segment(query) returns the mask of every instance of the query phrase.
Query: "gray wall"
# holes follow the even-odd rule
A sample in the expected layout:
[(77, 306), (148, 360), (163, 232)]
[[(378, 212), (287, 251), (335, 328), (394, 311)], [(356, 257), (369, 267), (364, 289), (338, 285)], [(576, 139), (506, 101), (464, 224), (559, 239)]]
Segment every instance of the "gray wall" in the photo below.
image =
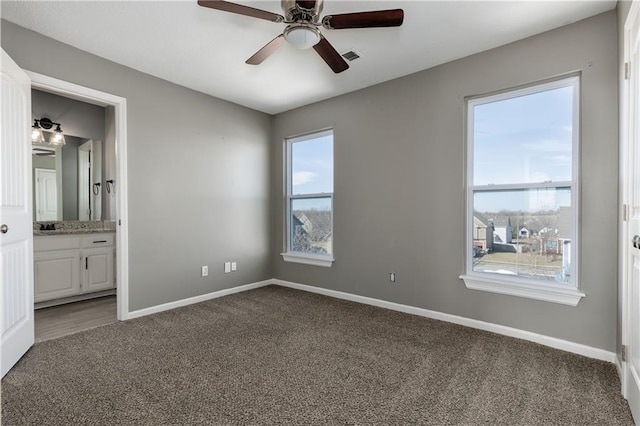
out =
[[(99, 106), (42, 91), (32, 89), (32, 118), (37, 119), (44, 117), (50, 118), (53, 122), (59, 122), (64, 133), (66, 144), (62, 149), (62, 180), (63, 220), (78, 220), (78, 155), (77, 150), (81, 142), (91, 139), (104, 141), (106, 130), (106, 108)], [(115, 149), (113, 145), (109, 145), (111, 152), (109, 158), (114, 158)], [(103, 144), (102, 158), (106, 158), (105, 153), (107, 145)], [(100, 218), (108, 219), (104, 214)], [(102, 193), (103, 198), (106, 198), (106, 194)]]
[(48, 169), (55, 170), (55, 157), (44, 157), (32, 155), (32, 167), (35, 171), (35, 168)]
[[(618, 1), (616, 11), (617, 11), (618, 33), (618, 68), (619, 90), (619, 113), (623, 114), (622, 102), (624, 94), (624, 25), (630, 10), (632, 3), (631, 1)], [(619, 278), (617, 314), (616, 352), (621, 360), (622, 338), (623, 293), (621, 288), (622, 282), (622, 274)], [(620, 119), (620, 131), (623, 132), (623, 118), (621, 114)], [(621, 235), (623, 244), (625, 243), (626, 235)], [(620, 269), (619, 274), (624, 273)]]
[(105, 108), (103, 107), (33, 89), (32, 92), (32, 119), (38, 119), (46, 117), (55, 122), (59, 122), (65, 135), (70, 135), (83, 138), (91, 139), (104, 140), (105, 130)]
[[(556, 30), (387, 83), (271, 117), (175, 85), (110, 62), (3, 21), (1, 45), (23, 68), (128, 98), (128, 133), (130, 245), (130, 308), (134, 310), (272, 277), (363, 295), (505, 325), (613, 351), (616, 347), (617, 213), (617, 89), (616, 12), (611, 12)], [(578, 70), (582, 72), (582, 178), (581, 289), (588, 295), (575, 307), (468, 290), (458, 278), (464, 269), (463, 98)], [(332, 269), (285, 263), (278, 256), (284, 246), (283, 139), (287, 136), (329, 127), (335, 130), (335, 263)], [(224, 260), (238, 260), (239, 272), (225, 275), (220, 271)], [(210, 265), (210, 277), (199, 278), (200, 265)], [(51, 52), (60, 60), (42, 61), (41, 51)], [(388, 284), (389, 271), (397, 272), (398, 283)]]
[[(618, 148), (616, 14), (612, 11), (587, 20), (380, 85), (280, 114), (275, 117), (272, 165), (273, 174), (272, 261), (276, 278), (400, 303), (522, 329), (611, 351), (616, 348), (617, 212)], [(581, 208), (581, 289), (588, 295), (575, 307), (466, 289), (458, 276), (464, 272), (464, 98), (576, 71), (582, 71)], [(284, 262), (279, 255), (284, 249), (284, 184), (283, 179), (284, 137), (333, 126), (335, 146), (334, 239), (335, 262), (331, 269)], [(397, 283), (389, 284), (388, 273), (397, 272)]]
[[(272, 120), (270, 116), (186, 89), (76, 49), (2, 20), (1, 31), (1, 46), (22, 68), (127, 98), (129, 256), (130, 311), (270, 278), (269, 247), (269, 145)], [(224, 275), (222, 267), (225, 260), (238, 262), (238, 271)], [(200, 278), (200, 265), (209, 265), (210, 277)]]

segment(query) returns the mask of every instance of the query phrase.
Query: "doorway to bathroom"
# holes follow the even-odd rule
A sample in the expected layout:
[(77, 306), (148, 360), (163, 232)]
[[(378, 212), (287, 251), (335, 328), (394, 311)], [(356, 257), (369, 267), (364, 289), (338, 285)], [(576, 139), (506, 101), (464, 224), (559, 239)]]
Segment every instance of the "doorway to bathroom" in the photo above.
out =
[[(25, 71), (31, 79), (33, 120), (48, 114), (50, 120), (64, 124), (66, 146), (54, 149), (53, 157), (60, 168), (56, 173), (57, 194), (48, 198), (57, 204), (56, 220), (34, 224), (34, 287), (36, 341), (46, 340), (128, 318), (128, 240), (126, 158), (126, 99), (39, 74)], [(83, 106), (84, 116), (76, 120), (69, 113), (74, 105)], [(61, 287), (51, 283), (56, 274), (67, 284)], [(52, 101), (62, 102), (64, 106), (57, 115)]]

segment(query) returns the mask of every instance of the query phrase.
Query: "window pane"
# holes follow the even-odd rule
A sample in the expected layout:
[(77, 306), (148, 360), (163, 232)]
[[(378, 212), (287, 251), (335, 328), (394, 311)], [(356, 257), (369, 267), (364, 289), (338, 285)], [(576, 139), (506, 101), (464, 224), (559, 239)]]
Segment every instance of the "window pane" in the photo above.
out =
[(290, 251), (321, 255), (330, 255), (332, 252), (332, 220), (331, 197), (321, 197), (323, 198), (291, 199), (291, 214), (290, 221), (291, 227), (290, 246)]
[(330, 134), (316, 138), (295, 142), (291, 144), (291, 154), (292, 194), (296, 195), (326, 193), (333, 193), (333, 136)]
[(573, 86), (569, 86), (528, 95), (473, 106), (473, 185), (530, 183), (572, 181), (573, 100)]
[(553, 282), (569, 282), (571, 271), (571, 243), (573, 218), (571, 208), (571, 190), (569, 187), (502, 191), (487, 191), (475, 192), (473, 197), (474, 211), (472, 235), (473, 243), (473, 271), (518, 276)]

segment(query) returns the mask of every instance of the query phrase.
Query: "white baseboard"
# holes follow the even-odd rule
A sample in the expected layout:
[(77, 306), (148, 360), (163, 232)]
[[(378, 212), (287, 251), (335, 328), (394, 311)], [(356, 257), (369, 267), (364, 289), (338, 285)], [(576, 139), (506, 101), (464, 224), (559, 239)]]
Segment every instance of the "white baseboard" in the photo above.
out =
[(180, 300), (129, 312), (126, 319), (132, 319), (168, 310), (225, 296), (232, 294), (254, 289), (273, 284), (273, 280), (267, 280), (239, 286), (213, 292)]
[(615, 353), (581, 344), (510, 327), (430, 310), (347, 293), (276, 279), (272, 279), (273, 284), (355, 302), (434, 319), (517, 338), (537, 343), (546, 346), (588, 357), (613, 363), (617, 363), (617, 357)]
[(272, 284), (327, 296), (406, 313), (443, 321), (507, 336), (518, 338), (587, 357), (614, 363), (620, 375), (621, 369), (617, 355), (613, 352), (519, 329), (425, 309), (343, 292), (277, 279), (270, 279), (210, 293), (129, 312), (126, 319), (132, 319), (200, 302), (266, 286)]
[[(613, 354), (615, 355), (615, 359), (614, 363), (616, 367), (617, 372), (621, 382), (622, 384), (623, 378), (622, 362), (620, 358), (620, 357), (617, 356), (617, 354)], [(624, 394), (624, 389), (622, 391)]]

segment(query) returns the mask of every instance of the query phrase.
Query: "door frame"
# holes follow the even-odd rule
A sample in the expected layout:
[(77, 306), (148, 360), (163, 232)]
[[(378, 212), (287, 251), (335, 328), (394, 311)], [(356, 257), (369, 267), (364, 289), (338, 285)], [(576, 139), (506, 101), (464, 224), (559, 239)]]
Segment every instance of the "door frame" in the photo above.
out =
[(116, 200), (116, 240), (117, 320), (129, 320), (129, 291), (128, 242), (129, 230), (128, 226), (127, 142), (127, 125), (126, 98), (86, 87), (30, 71), (24, 70), (31, 79), (32, 88), (78, 100), (84, 102), (101, 106), (113, 106), (115, 111), (115, 157), (117, 181)]
[[(631, 104), (640, 105), (640, 99), (631, 100), (631, 90), (630, 79), (626, 78), (624, 69), (622, 69), (621, 97), (620, 101), (621, 109), (619, 134), (620, 144), (619, 154), (620, 164), (620, 180), (621, 184), (619, 193), (622, 211), (620, 223), (619, 248), (619, 302), (621, 326), (620, 340), (623, 347), (618, 349), (618, 367), (621, 383), (621, 392), (624, 397), (628, 399), (629, 370), (627, 366), (628, 360), (623, 360), (624, 353), (622, 348), (629, 346), (632, 331), (639, 332), (631, 327), (631, 299), (629, 294), (630, 288), (630, 246), (631, 238), (629, 234), (630, 225), (628, 219), (632, 213), (630, 204), (632, 200), (632, 188), (630, 181), (632, 162), (631, 155), (640, 148), (640, 135), (633, 135), (633, 142), (636, 147), (631, 147), (632, 139), (630, 134), (637, 119), (631, 115), (638, 112), (631, 111)], [(634, 1), (629, 11), (624, 27), (623, 63), (627, 65), (630, 61), (630, 35), (631, 27), (636, 19), (640, 19), (640, 2)]]

